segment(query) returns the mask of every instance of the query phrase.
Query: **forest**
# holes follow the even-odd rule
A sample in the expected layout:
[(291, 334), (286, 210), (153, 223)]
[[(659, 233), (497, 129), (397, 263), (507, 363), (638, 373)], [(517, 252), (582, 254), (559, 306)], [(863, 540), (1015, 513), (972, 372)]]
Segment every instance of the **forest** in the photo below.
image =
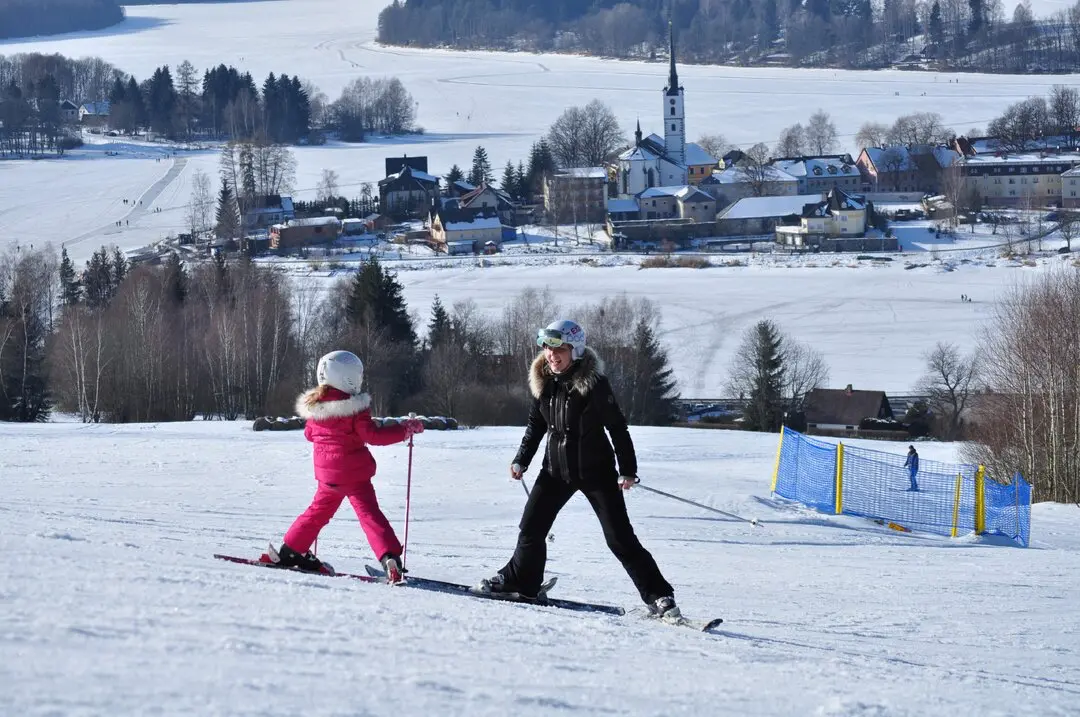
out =
[(745, 66), (839, 67), (852, 69), (903, 68), (1014, 73), (1075, 72), (1080, 66), (1080, 3), (1036, 20), (1026, 0), (1007, 15), (1001, 0), (675, 0), (595, 0), (589, 3), (564, 0), (537, 3), (532, 0), (394, 0), (379, 16), (379, 40), (389, 44), (466, 49), (495, 49), (584, 53), (607, 57), (653, 59), (667, 56), (669, 18), (677, 40), (678, 61)]
[(124, 18), (123, 10), (117, 0), (0, 0), (0, 39), (5, 39), (63, 33), (84, 30), (98, 30), (121, 22)]
[(373, 133), (391, 135), (416, 132), (415, 117), (418, 105), (397, 77), (356, 77), (333, 102), (311, 82), (294, 75), (270, 72), (260, 84), (250, 73), (224, 64), (201, 69), (186, 60), (173, 67), (162, 65), (142, 81), (98, 57), (68, 58), (58, 54), (26, 53), (0, 58), (0, 158), (60, 154), (80, 143), (76, 121), (64, 121), (58, 105), (66, 99), (78, 106), (87, 103), (107, 103), (107, 130), (132, 135), (151, 133), (158, 139), (197, 141), (259, 140), (272, 143), (319, 144), (331, 133), (347, 142), (360, 142)]

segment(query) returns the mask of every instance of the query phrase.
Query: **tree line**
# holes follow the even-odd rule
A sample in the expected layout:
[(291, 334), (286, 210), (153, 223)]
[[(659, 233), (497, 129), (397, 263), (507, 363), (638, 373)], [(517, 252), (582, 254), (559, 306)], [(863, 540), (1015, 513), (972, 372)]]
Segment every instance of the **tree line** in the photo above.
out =
[[(1033, 17), (1030, 4), (1022, 1), (1007, 18), (1001, 0), (744, 0), (727, 3), (675, 0), (670, 6), (681, 61), (743, 65), (772, 64), (800, 66), (829, 66), (865, 69), (886, 67), (901, 63), (928, 63), (937, 69), (995, 72), (1046, 72), (1080, 68), (1080, 3), (1038, 20)], [(667, 55), (669, 10), (668, 0), (629, 0), (617, 3), (585, 3), (566, 0), (538, 3), (527, 0), (395, 0), (379, 15), (379, 40), (389, 44), (542, 51), (572, 51), (612, 57), (652, 58)]]
[(67, 99), (77, 104), (108, 101), (108, 126), (131, 135), (148, 130), (162, 137), (177, 140), (254, 140), (270, 143), (321, 143), (330, 132), (347, 141), (363, 141), (370, 133), (397, 134), (415, 131), (416, 102), (398, 78), (357, 78), (347, 85), (340, 98), (332, 102), (312, 83), (295, 75), (271, 73), (259, 84), (251, 74), (223, 64), (201, 71), (186, 59), (173, 69), (164, 64), (142, 81), (98, 59), (71, 60), (62, 56), (33, 53), (0, 58), (0, 110), (9, 153), (41, 147), (52, 148), (56, 141), (41, 143), (42, 128), (57, 124), (58, 101)]
[(592, 306), (561, 306), (550, 293), (527, 290), (510, 300), (499, 316), (482, 316), (471, 299), (446, 308), (437, 298), (432, 305), (425, 338), (420, 338), (419, 318), (410, 313), (395, 275), (373, 259), (326, 291), (315, 285), (294, 285), (279, 270), (247, 260), (227, 261), (219, 255), (212, 261), (189, 267), (175, 254), (162, 264), (129, 266), (121, 251), (101, 247), (79, 272), (65, 250), (14, 248), (0, 256), (0, 420), (43, 421), (55, 410), (73, 413), (86, 422), (156, 421), (291, 415), (294, 398), (311, 381), (318, 356), (337, 348), (351, 349), (365, 360), (365, 381), (377, 415), (397, 415), (407, 412), (450, 415), (467, 424), (518, 424), (528, 413), (527, 368), (537, 352), (535, 330), (567, 310), (589, 327), (590, 343), (608, 363), (613, 386), (631, 422), (660, 425), (672, 421), (676, 394), (666, 355), (655, 334), (659, 313), (651, 302), (619, 296)]
[(81, 30), (97, 30), (119, 23), (124, 19), (124, 11), (117, 0), (0, 0), (0, 39), (5, 39), (71, 32)]

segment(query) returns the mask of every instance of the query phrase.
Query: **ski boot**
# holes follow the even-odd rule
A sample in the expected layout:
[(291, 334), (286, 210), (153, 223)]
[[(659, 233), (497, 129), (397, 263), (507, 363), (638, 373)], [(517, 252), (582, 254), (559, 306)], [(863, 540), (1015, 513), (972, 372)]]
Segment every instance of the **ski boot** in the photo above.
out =
[(404, 574), (406, 572), (401, 563), (401, 557), (390, 553), (387, 553), (380, 558), (380, 562), (386, 575), (387, 583), (394, 585), (405, 582)]
[(270, 551), (271, 561), (283, 568), (292, 568), (303, 572), (320, 573), (333, 575), (334, 571), (332, 567), (318, 559), (313, 553), (309, 552), (302, 554), (294, 550), (287, 545), (283, 543), (279, 549)]
[(530, 593), (519, 589), (515, 586), (507, 582), (506, 577), (499, 572), (490, 578), (483, 579), (470, 591), (477, 593), (497, 596), (501, 595), (527, 601), (536, 601), (544, 597), (546, 592), (542, 587), (539, 593)]
[(670, 620), (678, 620), (681, 616), (681, 612), (672, 596), (665, 596), (658, 599), (649, 605), (650, 613), (656, 618)]

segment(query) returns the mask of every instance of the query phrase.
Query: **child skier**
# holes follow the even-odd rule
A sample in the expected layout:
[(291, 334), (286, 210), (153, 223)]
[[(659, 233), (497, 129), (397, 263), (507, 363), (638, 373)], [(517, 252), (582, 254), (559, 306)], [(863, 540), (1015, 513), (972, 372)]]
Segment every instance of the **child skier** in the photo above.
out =
[(386, 445), (401, 442), (424, 430), (422, 422), (414, 417), (402, 425), (377, 427), (371, 419), (369, 394), (360, 392), (363, 376), (363, 364), (357, 356), (347, 351), (333, 351), (318, 361), (316, 387), (305, 392), (296, 401), (296, 413), (306, 420), (305, 437), (313, 443), (314, 471), (318, 486), (310, 506), (294, 522), (285, 535), (276, 562), (281, 565), (311, 572), (324, 572), (328, 569), (309, 550), (321, 530), (334, 515), (345, 498), (349, 499), (370, 545), (383, 566), (389, 582), (400, 582), (402, 578), (401, 546), (390, 523), (379, 508), (372, 482), (376, 469), (376, 463), (367, 445)]
[(910, 491), (918, 491), (917, 475), (919, 468), (919, 456), (914, 446), (909, 444), (909, 450), (904, 465), (908, 469), (910, 482)]

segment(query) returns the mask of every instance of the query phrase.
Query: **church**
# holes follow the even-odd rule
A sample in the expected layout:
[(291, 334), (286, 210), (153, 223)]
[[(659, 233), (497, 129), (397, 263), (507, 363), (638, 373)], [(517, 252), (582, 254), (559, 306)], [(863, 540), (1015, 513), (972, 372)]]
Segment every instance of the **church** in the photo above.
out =
[(634, 144), (618, 156), (615, 167), (616, 192), (620, 198), (635, 197), (653, 187), (695, 185), (710, 175), (719, 162), (698, 145), (686, 141), (684, 89), (679, 83), (676, 67), (676, 55), (673, 29), (669, 26), (670, 73), (667, 85), (663, 91), (664, 137), (654, 134), (643, 138), (640, 121), (637, 125)]

